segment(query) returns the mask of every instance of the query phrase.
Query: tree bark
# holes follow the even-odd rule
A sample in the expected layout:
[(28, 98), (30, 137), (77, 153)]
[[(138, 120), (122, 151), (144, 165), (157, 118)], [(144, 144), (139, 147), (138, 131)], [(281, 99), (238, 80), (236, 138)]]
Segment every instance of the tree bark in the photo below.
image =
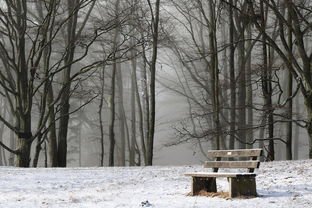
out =
[[(264, 102), (265, 110), (267, 117), (268, 134), (269, 142), (267, 160), (272, 162), (275, 158), (274, 145), (274, 124), (272, 100), (272, 85), (271, 81), (272, 79), (271, 74), (271, 70), (269, 69), (268, 58), (267, 48), (266, 41), (266, 36), (262, 35), (262, 44), (263, 62), (263, 66), (261, 78), (262, 82), (262, 89), (264, 97)], [(266, 28), (265, 14), (263, 2), (260, 2), (261, 15), (262, 29)]]
[(30, 161), (30, 150), (32, 141), (31, 124), (32, 118), (31, 114), (32, 104), (31, 92), (29, 84), (28, 68), (26, 58), (26, 44), (25, 37), (26, 35), (27, 5), (25, 0), (24, 0), (17, 3), (16, 5), (18, 32), (18, 47), (17, 51), (18, 55), (18, 72), (17, 76), (18, 86), (18, 92), (21, 98), (17, 101), (17, 105), (15, 110), (17, 113), (17, 127), (18, 131), (17, 144), (18, 153), (16, 159), (16, 166), (21, 167), (29, 167)]
[[(247, 123), (246, 128), (247, 126), (246, 135), (246, 141), (247, 143), (246, 148), (250, 149), (253, 148), (252, 141), (253, 143), (253, 97), (252, 78), (252, 69), (251, 58), (251, 54), (249, 54), (248, 57), (246, 67), (246, 78), (247, 92), (246, 96), (247, 100), (246, 99), (247, 109)], [(247, 27), (247, 49), (252, 48), (251, 43), (252, 35), (251, 26), (250, 23)]]
[(116, 63), (114, 63), (112, 67), (111, 84), (111, 95), (109, 101), (110, 108), (109, 115), (109, 139), (110, 143), (109, 148), (109, 165), (110, 167), (114, 166), (114, 162), (115, 144), (115, 135), (114, 131), (115, 121), (115, 86), (116, 68)]
[[(156, 64), (158, 52), (157, 53), (158, 45), (158, 34), (159, 20), (160, 4), (160, 0), (156, 0), (155, 3), (155, 14), (152, 13), (153, 19), (152, 23), (153, 27), (153, 36), (152, 55), (152, 59), (150, 65), (150, 100), (149, 105), (150, 103), (149, 120), (149, 127), (147, 141), (147, 165), (152, 165), (153, 163), (154, 138), (155, 128), (155, 109), (156, 105), (155, 96), (155, 92), (156, 70)], [(151, 4), (149, 0), (148, 0), (149, 4)], [(151, 12), (153, 11), (151, 7)]]
[(58, 153), (56, 129), (56, 125), (55, 123), (56, 119), (55, 116), (55, 112), (53, 102), (54, 99), (52, 85), (49, 80), (48, 98), (47, 96), (47, 98), (49, 109), (49, 132), (47, 138), (47, 166), (50, 167), (57, 167), (58, 165), (58, 156), (57, 158)]
[(136, 134), (136, 64), (137, 66), (136, 60), (135, 53), (132, 49), (131, 55), (132, 53), (131, 66), (131, 102), (131, 137), (130, 142), (131, 140), (129, 159), (129, 164), (130, 166), (134, 166), (135, 164), (135, 154)]
[(121, 166), (125, 166), (126, 162), (126, 155), (125, 157), (126, 149), (126, 140), (125, 127), (127, 120), (124, 108), (123, 88), (123, 78), (121, 68), (121, 66), (118, 62), (117, 65), (116, 78), (118, 93), (118, 113), (120, 122), (119, 127), (120, 128), (119, 132), (120, 136), (119, 134), (120, 141), (116, 141), (119, 143), (120, 143), (120, 148), (116, 149), (118, 150), (119, 160)]
[[(300, 140), (299, 138), (300, 134), (300, 130), (298, 125), (295, 125), (294, 136), (295, 139), (293, 141), (293, 159), (298, 160), (299, 158), (299, 146)], [(300, 108), (299, 99), (300, 99), (298, 95), (295, 97), (296, 115), (296, 119), (299, 120), (299, 116)]]
[(103, 167), (104, 165), (104, 132), (103, 119), (102, 114), (104, 101), (104, 97), (105, 81), (105, 69), (104, 67), (100, 73), (101, 86), (100, 97), (100, 101), (98, 113), (99, 117), (100, 127), (100, 162), (100, 166)]
[(238, 85), (237, 102), (237, 129), (238, 145), (240, 149), (245, 149), (246, 145), (246, 92), (246, 76), (245, 55), (245, 43), (241, 40), (244, 40), (245, 35), (243, 34), (245, 33), (244, 28), (238, 27), (239, 29), (240, 41), (238, 44), (238, 66), (239, 72), (237, 80)]
[[(5, 107), (6, 103), (3, 98), (2, 100), (1, 98), (1, 107), (0, 112), (1, 110), (1, 116), (2, 114), (3, 118), (6, 118), (7, 112), (7, 111)], [(5, 165), (6, 161), (5, 160), (5, 153), (3, 148), (0, 148), (0, 166)], [(4, 123), (1, 123), (0, 126), (0, 142), (3, 142), (4, 126), (5, 126)]]
[(79, 0), (68, 0), (67, 3), (68, 9), (67, 7), (69, 17), (67, 29), (67, 48), (67, 52), (64, 61), (64, 65), (68, 67), (64, 68), (62, 80), (63, 90), (61, 97), (60, 106), (60, 118), (59, 122), (58, 143), (58, 152), (57, 150), (58, 158), (58, 167), (66, 167), (67, 163), (67, 141), (68, 125), (69, 117), (70, 103), (69, 105), (70, 95), (71, 82), (70, 80), (72, 64), (71, 64), (74, 58), (75, 49), (76, 31), (78, 15), (78, 11), (76, 7), (79, 5)]
[(211, 58), (211, 67), (212, 93), (213, 97), (212, 101), (213, 107), (213, 116), (214, 128), (216, 132), (215, 137), (215, 139), (216, 149), (220, 149), (221, 145), (221, 134), (220, 113), (220, 106), (219, 97), (220, 93), (219, 88), (220, 90), (219, 79), (218, 58), (217, 41), (216, 32), (216, 28), (215, 5), (212, 0), (209, 3), (210, 23), (211, 27), (209, 33), (209, 41), (210, 49), (212, 53)]
[[(119, 28), (117, 27), (114, 34), (113, 41), (113, 52), (114, 50), (113, 58), (114, 62), (112, 66), (111, 83), (111, 95), (109, 101), (110, 108), (109, 115), (109, 139), (110, 143), (109, 148), (109, 166), (111, 167), (115, 165), (115, 158), (114, 160), (115, 152), (115, 144), (116, 144), (114, 128), (115, 126), (115, 100), (116, 82), (117, 64), (117, 60), (118, 62), (116, 55), (117, 55), (117, 51), (119, 32)], [(120, 0), (117, 0), (115, 6), (116, 18), (118, 18), (118, 15)]]
[(33, 166), (34, 168), (37, 167), (39, 159), (40, 153), (42, 149), (41, 145), (42, 143), (42, 135), (39, 135), (37, 139), (37, 141), (35, 149), (35, 153), (33, 161)]
[[(292, 152), (292, 135), (293, 129), (292, 125), (293, 109), (293, 102), (291, 98), (288, 102), (287, 107), (287, 112), (288, 120), (286, 127), (286, 160), (291, 160), (293, 159)], [(293, 93), (293, 78), (292, 74), (290, 70), (288, 70), (287, 77), (288, 84), (287, 89), (287, 97), (291, 97)], [(292, 52), (293, 50), (293, 43), (292, 32), (290, 28), (288, 28), (288, 44), (290, 48), (289, 50)], [(291, 16), (288, 10), (288, 24), (292, 24)], [(288, 58), (291, 59), (291, 57)]]
[(234, 35), (234, 23), (233, 18), (234, 20), (233, 11), (233, 0), (229, 0), (229, 28), (230, 51), (229, 65), (230, 71), (230, 122), (230, 134), (229, 145), (229, 149), (235, 149), (235, 142), (236, 122), (236, 90), (235, 61), (235, 56)]

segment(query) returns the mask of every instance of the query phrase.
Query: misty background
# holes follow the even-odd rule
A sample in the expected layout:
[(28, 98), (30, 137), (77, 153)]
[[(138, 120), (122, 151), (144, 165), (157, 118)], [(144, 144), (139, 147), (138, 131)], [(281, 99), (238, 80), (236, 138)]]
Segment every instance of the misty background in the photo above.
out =
[(0, 165), (14, 165), (22, 167), (66, 167), (158, 165), (177, 165), (200, 164), (207, 159), (205, 153), (210, 149), (261, 148), (265, 150), (264, 160), (306, 159), (312, 156), (308, 133), (312, 116), (309, 99), (311, 75), (307, 57), (311, 50), (310, 31), (311, 11), (303, 9), (312, 7), (310, 2), (290, 2), (286, 0), (273, 1), (201, 0), (188, 1), (184, 0), (86, 0), (50, 1), (32, 0), (10, 1), (2, 0), (0, 8), (0, 106)]

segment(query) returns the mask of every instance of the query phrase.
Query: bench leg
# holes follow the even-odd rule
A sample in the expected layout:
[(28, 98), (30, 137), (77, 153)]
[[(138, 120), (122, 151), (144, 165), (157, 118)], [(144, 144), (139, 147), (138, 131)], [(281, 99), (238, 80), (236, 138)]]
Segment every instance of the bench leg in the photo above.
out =
[(256, 197), (257, 196), (256, 189), (256, 182), (255, 177), (238, 177), (234, 178), (229, 178), (230, 197), (247, 196), (252, 196)]
[(199, 191), (204, 190), (208, 192), (217, 192), (216, 183), (216, 178), (206, 177), (192, 177), (192, 190), (191, 195), (196, 195)]

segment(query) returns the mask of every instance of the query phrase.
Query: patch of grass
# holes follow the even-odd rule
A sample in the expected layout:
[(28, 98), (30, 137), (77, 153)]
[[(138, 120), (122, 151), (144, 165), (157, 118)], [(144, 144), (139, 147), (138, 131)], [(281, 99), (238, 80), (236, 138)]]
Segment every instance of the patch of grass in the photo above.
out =
[[(197, 194), (193, 195), (194, 196), (198, 196), (213, 197), (218, 197), (228, 199), (230, 199), (229, 194), (228, 192), (208, 192), (204, 190), (199, 191)], [(192, 196), (190, 192), (189, 194), (186, 195), (191, 196)]]
[[(208, 192), (204, 190), (202, 190), (197, 193), (198, 194), (193, 195), (190, 193), (187, 194), (187, 196), (197, 196), (214, 197), (218, 197), (223, 198), (227, 200), (230, 199), (234, 199), (230, 197), (229, 192)], [(235, 199), (248, 199), (255, 198), (255, 196), (237, 196), (239, 197), (235, 197)]]

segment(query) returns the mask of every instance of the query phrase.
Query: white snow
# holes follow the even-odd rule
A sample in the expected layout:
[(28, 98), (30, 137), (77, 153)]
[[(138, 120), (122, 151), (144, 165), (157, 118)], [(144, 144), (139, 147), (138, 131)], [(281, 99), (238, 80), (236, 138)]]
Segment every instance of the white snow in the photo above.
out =
[[(141, 207), (166, 208), (207, 208), (211, 207), (218, 208), (232, 208), (259, 207), (272, 208), (279, 207), (283, 208), (288, 207), (305, 208), (312, 207), (312, 160), (303, 160), (301, 161), (288, 161), (265, 163), (261, 163), (257, 178), (257, 190), (260, 197), (249, 199), (227, 199), (215, 197), (214, 198), (201, 196), (191, 197), (186, 194), (190, 192), (191, 184), (191, 178), (184, 176), (185, 173), (203, 171), (202, 166), (156, 167), (108, 168), (95, 168), (37, 169), (25, 169), (10, 167), (4, 167), (0, 168), (0, 207), (11, 208), (30, 208), (45, 207), (49, 208), (76, 207), (86, 207), (90, 208), (97, 207), (105, 208), (122, 207), (132, 208)], [(218, 189), (223, 191), (227, 191), (228, 185), (226, 179), (217, 179)]]

